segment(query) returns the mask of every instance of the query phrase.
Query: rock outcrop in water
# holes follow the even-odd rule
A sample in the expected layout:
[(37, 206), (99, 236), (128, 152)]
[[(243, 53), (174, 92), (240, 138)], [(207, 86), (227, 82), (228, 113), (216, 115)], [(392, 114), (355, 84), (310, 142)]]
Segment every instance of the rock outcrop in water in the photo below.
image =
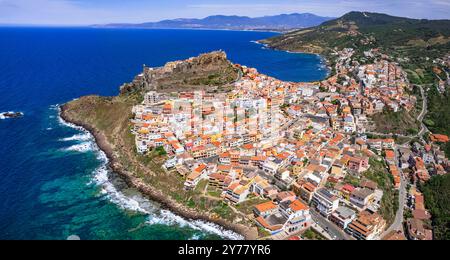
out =
[(239, 76), (238, 72), (227, 58), (225, 52), (221, 51), (216, 51), (181, 61), (169, 62), (164, 66), (159, 68), (152, 68), (144, 66), (143, 73), (139, 74), (131, 83), (126, 83), (120, 88), (121, 94), (125, 94), (143, 90), (146, 91), (152, 90), (165, 91), (170, 91), (184, 89), (200, 89), (215, 86), (223, 86), (231, 83), (236, 80)]

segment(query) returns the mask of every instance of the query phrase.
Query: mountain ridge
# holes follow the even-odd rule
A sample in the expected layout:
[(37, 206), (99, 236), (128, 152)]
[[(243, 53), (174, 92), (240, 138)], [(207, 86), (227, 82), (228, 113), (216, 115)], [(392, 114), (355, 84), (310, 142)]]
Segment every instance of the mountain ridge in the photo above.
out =
[(400, 46), (412, 46), (419, 43), (426, 46), (444, 44), (450, 42), (450, 20), (433, 20), (406, 18), (377, 13), (352, 11), (339, 18), (327, 21), (317, 26), (310, 27), (305, 29), (295, 30), (285, 34), (262, 41), (272, 47), (277, 49), (318, 53), (322, 53), (329, 49), (336, 48), (356, 47), (360, 46), (360, 41), (366, 41), (371, 44), (363, 44), (369, 47), (380, 47), (392, 48)]
[(95, 27), (118, 28), (134, 28), (157, 29), (219, 29), (252, 30), (276, 30), (283, 31), (314, 26), (318, 25), (326, 21), (333, 19), (333, 17), (324, 17), (309, 13), (290, 13), (271, 16), (264, 16), (251, 18), (247, 16), (227, 15), (213, 15), (201, 19), (195, 18), (186, 18), (168, 19), (155, 22), (147, 22), (134, 24), (132, 23), (115, 23), (100, 25), (92, 25)]

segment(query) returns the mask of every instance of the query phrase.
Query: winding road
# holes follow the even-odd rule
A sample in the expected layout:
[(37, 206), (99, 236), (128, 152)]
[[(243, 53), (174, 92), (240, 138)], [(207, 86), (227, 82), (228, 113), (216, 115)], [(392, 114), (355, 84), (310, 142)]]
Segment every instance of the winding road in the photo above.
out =
[[(404, 219), (404, 207), (406, 203), (407, 195), (407, 189), (406, 191), (407, 181), (402, 173), (401, 178), (401, 183), (399, 191), (399, 207), (396, 213), (395, 219), (393, 223), (381, 236), (381, 239), (394, 231), (401, 231), (404, 233), (403, 225)], [(418, 115), (417, 119), (421, 125), (421, 129), (419, 133), (412, 138), (418, 137), (425, 143), (423, 136), (425, 133), (430, 132), (423, 122), (423, 118), (424, 119), (428, 111), (428, 105), (427, 100), (423, 86), (415, 85), (420, 88), (420, 90), (423, 102), (422, 109), (421, 113)], [(406, 143), (402, 145), (397, 145), (395, 151), (395, 156), (396, 156), (395, 160), (399, 163), (399, 157), (400, 159), (398, 148), (403, 147), (411, 142), (412, 139)]]
[(422, 110), (417, 119), (421, 124), (421, 129), (418, 135), (423, 142), (425, 142), (423, 135), (428, 132), (430, 132), (429, 130), (423, 122), (423, 121), (425, 117), (428, 112), (428, 101), (426, 95), (425, 97), (425, 92), (423, 88), (423, 86), (419, 85), (416, 86), (420, 88), (420, 89), (423, 102)]
[[(403, 234), (404, 232), (403, 226), (404, 216), (404, 206), (406, 205), (407, 195), (407, 189), (406, 191), (407, 182), (403, 174), (401, 174), (401, 184), (399, 190), (399, 206), (393, 223), (379, 238), (383, 238), (389, 234), (394, 231), (402, 231)], [(398, 149), (395, 149), (395, 151), (396, 161), (399, 162), (399, 154)]]
[(418, 115), (417, 119), (420, 123), (421, 124), (421, 128), (418, 134), (413, 136), (409, 135), (396, 134), (390, 133), (389, 134), (376, 132), (367, 132), (365, 133), (369, 134), (386, 137), (392, 137), (395, 135), (401, 137), (407, 138), (411, 139), (402, 145), (403, 146), (408, 144), (415, 138), (420, 138), (424, 143), (425, 141), (423, 135), (430, 131), (429, 130), (425, 125), (423, 121), (425, 117), (428, 112), (428, 107), (427, 99), (425, 95), (425, 90), (424, 92), (423, 86), (419, 85), (415, 85), (420, 88), (420, 90), (423, 102), (422, 106), (422, 110), (420, 114)]

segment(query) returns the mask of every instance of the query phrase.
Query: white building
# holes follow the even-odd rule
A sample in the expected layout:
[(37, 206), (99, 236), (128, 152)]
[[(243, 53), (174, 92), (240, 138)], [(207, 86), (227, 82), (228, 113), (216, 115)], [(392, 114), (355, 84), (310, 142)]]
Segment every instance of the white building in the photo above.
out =
[(262, 167), (264, 171), (273, 175), (278, 171), (279, 167), (279, 165), (271, 161), (266, 161), (263, 165)]
[(321, 188), (314, 194), (312, 200), (312, 204), (322, 215), (327, 217), (339, 207), (339, 198), (331, 193), (330, 191), (325, 188)]
[(329, 220), (337, 225), (343, 229), (346, 229), (351, 222), (356, 218), (356, 212), (346, 207), (339, 207), (337, 210), (330, 215)]
[(144, 96), (144, 104), (147, 105), (152, 105), (158, 103), (160, 101), (159, 96), (159, 94), (155, 91), (149, 91), (151, 92), (147, 92)]
[(364, 208), (366, 207), (373, 201), (374, 197), (374, 191), (371, 190), (366, 188), (358, 188), (353, 191), (350, 197), (350, 202), (354, 205), (360, 208)]

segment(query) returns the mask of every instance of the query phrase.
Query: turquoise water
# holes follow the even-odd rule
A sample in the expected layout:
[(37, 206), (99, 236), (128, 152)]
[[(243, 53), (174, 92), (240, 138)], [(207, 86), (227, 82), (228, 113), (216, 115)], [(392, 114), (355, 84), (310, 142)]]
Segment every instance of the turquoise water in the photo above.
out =
[(147, 200), (134, 190), (129, 188), (112, 173), (107, 172), (105, 155), (98, 150), (91, 136), (83, 130), (66, 124), (58, 118), (58, 105), (86, 94), (116, 95), (121, 84), (130, 81), (141, 69), (143, 64), (159, 66), (168, 61), (187, 58), (202, 53), (220, 49), (225, 50), (233, 62), (255, 67), (262, 72), (284, 80), (299, 81), (312, 81), (324, 78), (327, 72), (316, 55), (295, 54), (265, 49), (251, 41), (271, 37), (274, 33), (258, 32), (205, 31), (179, 30), (124, 30), (69, 28), (0, 28), (0, 112), (13, 110), (25, 112), (25, 118), (0, 120), (0, 193), (2, 197), (0, 204), (0, 239), (64, 239), (73, 234), (85, 239), (240, 239), (237, 235), (211, 224), (197, 221), (188, 221), (160, 208), (157, 204)]

